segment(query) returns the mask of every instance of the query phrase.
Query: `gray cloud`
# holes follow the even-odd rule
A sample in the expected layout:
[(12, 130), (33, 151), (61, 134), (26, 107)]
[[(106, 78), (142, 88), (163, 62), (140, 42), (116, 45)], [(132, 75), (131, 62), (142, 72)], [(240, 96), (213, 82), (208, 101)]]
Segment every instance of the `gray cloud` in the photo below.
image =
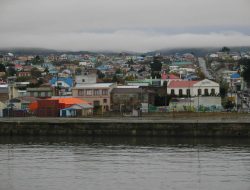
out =
[(68, 1), (64, 0), (0, 0), (0, 47), (15, 47), (19, 46), (33, 47), (31, 46), (48, 48), (78, 50), (117, 50), (146, 51), (156, 49), (171, 47), (187, 47), (216, 46), (228, 45), (233, 46), (250, 45), (250, 25), (249, 21), (250, 15), (249, 9), (250, 3), (248, 0), (184, 0), (105, 0), (72, 0)]

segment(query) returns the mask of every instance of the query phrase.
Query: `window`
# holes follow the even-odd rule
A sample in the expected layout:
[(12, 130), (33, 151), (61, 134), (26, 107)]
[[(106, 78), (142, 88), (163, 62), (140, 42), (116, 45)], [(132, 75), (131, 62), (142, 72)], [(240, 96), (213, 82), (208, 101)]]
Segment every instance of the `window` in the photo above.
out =
[(78, 96), (83, 96), (84, 95), (84, 91), (85, 90), (81, 89), (79, 90), (78, 91)]
[(107, 103), (107, 99), (103, 99), (103, 103)]
[(99, 106), (100, 106), (100, 101), (95, 101), (93, 102), (94, 106), (94, 107)]
[(89, 96), (93, 95), (92, 94), (92, 90), (91, 89), (87, 89), (86, 91), (86, 95)]
[(179, 89), (179, 96), (182, 96), (183, 94), (183, 93), (182, 89)]
[(215, 89), (211, 89), (211, 95), (213, 95), (214, 97), (215, 93)]
[(198, 95), (202, 95), (202, 93), (201, 89), (198, 89)]
[(99, 91), (100, 90), (96, 89), (94, 91), (94, 96), (96, 96), (100, 95)]
[(82, 79), (82, 82), (85, 82), (85, 79)]
[(41, 96), (40, 94), (41, 97), (45, 97), (45, 92), (41, 92)]
[(171, 89), (171, 95), (175, 95), (175, 93), (174, 89)]
[(190, 89), (187, 89), (186, 92), (187, 95), (190, 96)]
[(209, 95), (208, 90), (209, 89), (205, 89), (204, 91), (206, 97), (207, 96)]
[(102, 91), (102, 95), (108, 95), (108, 90), (107, 89), (103, 89)]

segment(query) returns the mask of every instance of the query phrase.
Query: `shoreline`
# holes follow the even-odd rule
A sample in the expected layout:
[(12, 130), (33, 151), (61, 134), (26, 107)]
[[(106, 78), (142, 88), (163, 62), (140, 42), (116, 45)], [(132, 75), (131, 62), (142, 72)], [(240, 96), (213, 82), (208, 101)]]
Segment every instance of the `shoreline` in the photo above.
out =
[(173, 119), (169, 118), (163, 118), (159, 119), (150, 117), (132, 118), (44, 118), (29, 117), (25, 118), (0, 118), (0, 135), (3, 136), (119, 136), (129, 136), (134, 137), (138, 136), (153, 137), (163, 136), (164, 137), (250, 137), (250, 117), (244, 119), (240, 117), (237, 119), (229, 119), (220, 117), (207, 119), (201, 118), (177, 118)]

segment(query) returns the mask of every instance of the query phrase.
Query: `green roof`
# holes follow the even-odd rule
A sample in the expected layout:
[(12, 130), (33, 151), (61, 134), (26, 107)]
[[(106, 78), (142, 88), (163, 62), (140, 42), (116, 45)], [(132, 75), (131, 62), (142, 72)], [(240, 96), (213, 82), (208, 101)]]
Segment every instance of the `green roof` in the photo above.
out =
[(181, 61), (179, 62), (172, 62), (172, 65), (189, 65), (194, 63), (187, 61)]

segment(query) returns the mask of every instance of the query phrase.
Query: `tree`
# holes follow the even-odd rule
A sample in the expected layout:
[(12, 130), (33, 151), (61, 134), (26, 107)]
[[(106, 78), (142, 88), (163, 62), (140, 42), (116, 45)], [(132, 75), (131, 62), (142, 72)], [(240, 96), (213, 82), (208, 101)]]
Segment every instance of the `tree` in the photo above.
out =
[(151, 75), (153, 78), (157, 77), (155, 78), (159, 78), (161, 77), (160, 72), (162, 67), (162, 63), (161, 62), (160, 57), (156, 57), (156, 55), (153, 59), (153, 63), (150, 64), (151, 70)]
[(240, 59), (239, 62), (239, 64), (243, 66), (243, 68), (242, 75), (244, 79), (247, 83), (249, 86), (250, 82), (250, 73), (249, 75), (250, 71), (250, 59), (249, 59), (243, 58), (245, 59)]
[(99, 70), (97, 70), (97, 75), (99, 79), (103, 79), (105, 76), (106, 75)]
[(6, 68), (5, 67), (3, 64), (0, 64), (0, 72), (6, 72)]
[(36, 64), (40, 64), (44, 63), (43, 57), (42, 59), (38, 54), (37, 57), (36, 55), (34, 59), (33, 57), (32, 63), (36, 65)]
[(119, 67), (116, 71), (116, 74), (122, 74), (122, 71)]
[(228, 89), (229, 89), (228, 83), (224, 82), (221, 82), (220, 85), (220, 95), (222, 98), (226, 97), (227, 93), (228, 93)]
[(139, 73), (146, 71), (146, 69), (144, 65), (138, 72)]
[(128, 60), (127, 63), (129, 65), (133, 65), (134, 63), (133, 59), (132, 58)]
[(230, 110), (234, 108), (235, 107), (235, 103), (231, 101), (226, 101), (224, 107), (225, 109), (229, 109)]
[(34, 67), (34, 68), (31, 69), (31, 77), (36, 79), (42, 76), (41, 73), (41, 71)]
[(230, 48), (226, 47), (222, 47), (221, 51), (224, 52), (229, 53), (230, 52)]
[(201, 80), (205, 79), (205, 75), (201, 70), (199, 67), (196, 72), (198, 77), (199, 77), (200, 81)]
[(44, 71), (46, 74), (49, 73), (49, 70), (47, 66)]
[(125, 77), (125, 81), (132, 81), (136, 79), (133, 75), (132, 75)]
[(13, 76), (16, 75), (16, 70), (12, 67), (8, 67), (7, 72), (8, 77), (9, 76)]
[(117, 82), (118, 80), (118, 78), (115, 74), (112, 79), (112, 82)]
[(82, 73), (82, 69), (79, 67), (78, 66), (75, 70), (75, 74), (77, 75), (81, 75)]

